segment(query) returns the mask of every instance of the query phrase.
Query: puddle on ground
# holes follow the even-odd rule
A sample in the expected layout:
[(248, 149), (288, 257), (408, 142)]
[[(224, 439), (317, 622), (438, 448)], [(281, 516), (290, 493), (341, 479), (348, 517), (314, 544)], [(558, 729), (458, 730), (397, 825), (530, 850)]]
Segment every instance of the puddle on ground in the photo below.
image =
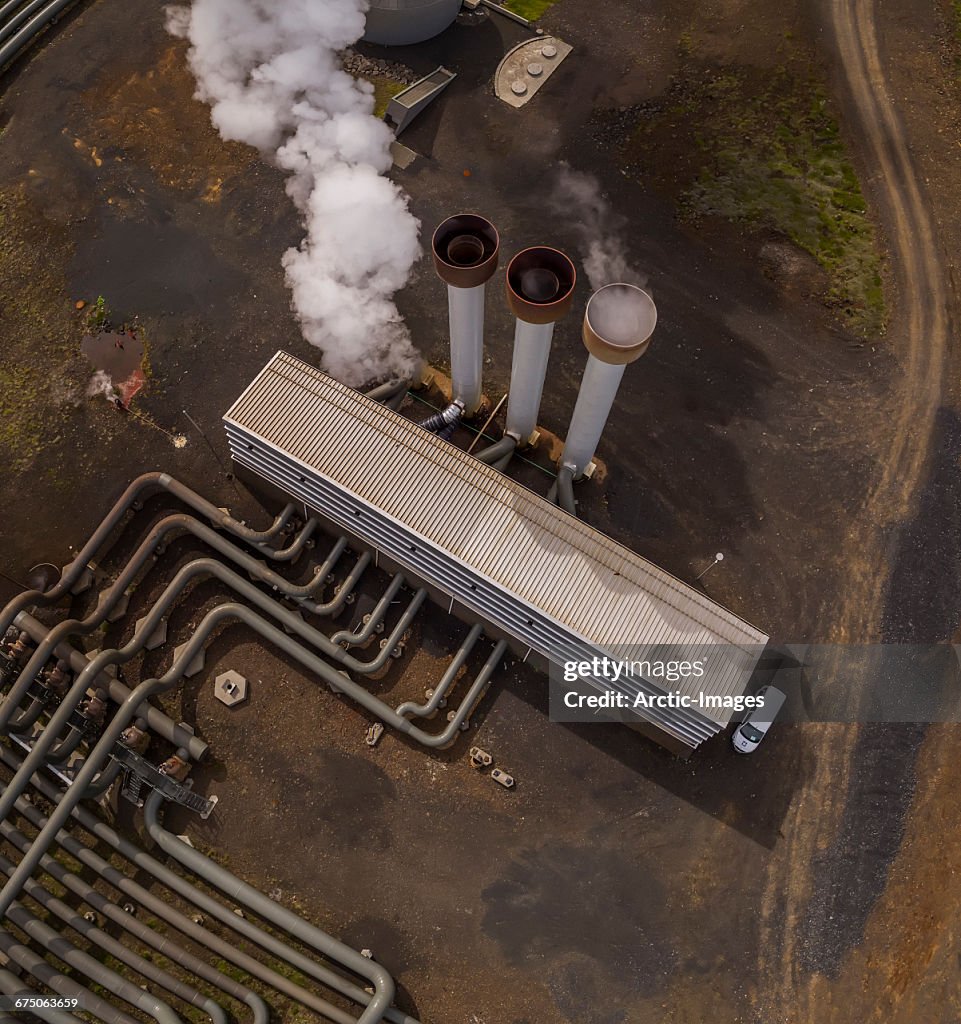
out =
[(111, 400), (118, 400), (125, 409), (129, 407), (132, 400), (145, 384), (145, 377), (142, 366), (144, 351), (143, 341), (132, 331), (120, 332), (102, 332), (85, 336), (81, 343), (81, 350), (96, 370), (87, 393), (93, 395), (101, 393)]

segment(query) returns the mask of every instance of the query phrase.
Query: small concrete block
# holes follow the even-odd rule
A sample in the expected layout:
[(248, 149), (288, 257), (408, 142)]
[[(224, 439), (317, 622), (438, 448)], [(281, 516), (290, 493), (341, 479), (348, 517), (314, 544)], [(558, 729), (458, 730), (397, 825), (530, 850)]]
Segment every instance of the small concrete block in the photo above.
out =
[(247, 697), (248, 684), (246, 678), (233, 670), (229, 670), (216, 676), (214, 690), (216, 698), (228, 706), (234, 706), (244, 701)]
[[(144, 644), (146, 650), (154, 650), (166, 642), (167, 636), (167, 620), (161, 619), (154, 631)], [(138, 637), (146, 625), (147, 619), (147, 615), (137, 620), (135, 627), (134, 636)]]
[(107, 621), (112, 623), (118, 621), (126, 615), (129, 605), (130, 597), (125, 591), (121, 596), (107, 616)]
[(394, 140), (390, 145), (390, 152), (394, 165), (401, 170), (405, 170), (413, 164), (417, 158), (417, 153), (412, 150), (398, 141)]
[[(72, 587), (70, 592), (74, 595), (79, 595), (83, 593), (91, 587), (94, 581), (94, 574), (89, 567), (84, 569)], [(65, 566), (64, 573), (68, 570), (70, 566)]]
[[(183, 672), (184, 677), (189, 678), (199, 673), (203, 669), (205, 661), (205, 651), (202, 647), (186, 667)], [(176, 663), (185, 652), (188, 646), (188, 641), (174, 648), (174, 660)]]
[(493, 758), (491, 754), (481, 748), (475, 746), (470, 749), (470, 760), (471, 766), (477, 769), (484, 769), (490, 767), (493, 762)]

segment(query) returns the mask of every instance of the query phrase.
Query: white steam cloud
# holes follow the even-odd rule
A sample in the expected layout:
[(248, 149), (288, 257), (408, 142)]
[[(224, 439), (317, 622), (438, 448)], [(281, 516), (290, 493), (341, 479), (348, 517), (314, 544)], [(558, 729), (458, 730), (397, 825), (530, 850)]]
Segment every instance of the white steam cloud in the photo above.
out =
[(103, 370), (99, 370), (91, 377), (86, 390), (87, 397), (95, 397), (98, 395), (103, 395), (109, 400), (113, 402), (118, 401), (118, 393), (109, 374)]
[(606, 285), (619, 282), (645, 287), (648, 279), (630, 264), (622, 234), (627, 219), (614, 212), (602, 194), (598, 180), (590, 174), (572, 170), (565, 162), (561, 164), (551, 199), (551, 205), (558, 214), (576, 223), (583, 251), (583, 263), (592, 287), (596, 290)]
[(383, 376), (405, 376), (414, 373), (419, 359), (392, 297), (406, 282), (419, 253), (419, 226), (399, 188), (383, 176), (392, 164), (389, 148), (393, 136), (386, 123), (374, 117), (373, 87), (343, 71), (337, 54), (363, 35), (367, 0), (194, 0), (193, 5), (167, 8), (168, 30), (190, 42), (188, 62), (198, 82), (197, 97), (211, 105), (212, 121), (223, 138), (253, 144), (291, 175), (286, 190), (303, 215), (307, 234), (300, 246), (284, 253), (283, 262), (295, 312), (308, 342), (323, 350), (324, 369), (350, 385), (358, 385)]

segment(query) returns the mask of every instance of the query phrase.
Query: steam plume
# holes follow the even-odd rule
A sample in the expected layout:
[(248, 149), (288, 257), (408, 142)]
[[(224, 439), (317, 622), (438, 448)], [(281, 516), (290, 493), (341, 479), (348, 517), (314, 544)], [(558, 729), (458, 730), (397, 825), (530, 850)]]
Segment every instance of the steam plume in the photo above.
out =
[(193, 5), (167, 8), (167, 29), (190, 42), (188, 61), (197, 81), (197, 97), (210, 104), (213, 123), (223, 138), (254, 145), (290, 174), (286, 190), (304, 217), (306, 236), (300, 246), (284, 253), (283, 262), (294, 308), (307, 341), (322, 349), (325, 370), (354, 386), (378, 377), (411, 375), (419, 359), (393, 300), (419, 255), (418, 224), (399, 188), (382, 175), (391, 167), (389, 127), (374, 117), (373, 87), (341, 70), (338, 53), (363, 35), (367, 0), (194, 0)]
[(645, 287), (648, 279), (629, 263), (622, 231), (627, 219), (613, 211), (601, 192), (599, 181), (589, 174), (572, 170), (565, 162), (561, 164), (550, 202), (557, 213), (576, 223), (583, 252), (584, 267), (593, 289), (598, 289), (608, 284), (620, 282)]

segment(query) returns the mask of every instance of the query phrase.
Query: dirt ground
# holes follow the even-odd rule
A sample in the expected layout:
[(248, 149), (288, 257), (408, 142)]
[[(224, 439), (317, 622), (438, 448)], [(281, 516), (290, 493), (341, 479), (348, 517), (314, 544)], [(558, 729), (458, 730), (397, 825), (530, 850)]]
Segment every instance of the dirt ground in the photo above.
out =
[[(721, 549), (727, 557), (703, 582), (710, 594), (783, 641), (944, 640), (958, 635), (958, 371), (949, 328), (956, 306), (961, 88), (950, 74), (947, 7), (871, 5), (864, 0), (603, 3), (560, 0), (544, 22), (576, 50), (538, 97), (519, 113), (493, 99), (488, 79), (520, 30), (496, 18), (391, 55), (424, 72), (443, 62), (460, 77), (403, 139), (421, 158), (398, 175), (426, 229), (461, 207), (484, 213), (498, 225), (506, 254), (539, 242), (578, 252), (579, 230), (546, 201), (559, 161), (597, 176), (659, 306), (660, 323), (649, 353), (628, 374), (600, 452), (609, 474), (581, 491), (584, 518), (688, 581)], [(450, 751), (431, 755), (390, 735), (367, 748), (364, 717), (238, 630), (223, 634), (208, 652), (207, 675), (231, 666), (253, 681), (250, 704), (228, 713), (204, 684), (184, 690), (178, 710), (211, 742), (216, 760), (201, 784), (222, 798), (210, 822), (177, 822), (261, 888), (277, 887), (335, 935), (375, 950), (424, 1022), (491, 1024), (747, 1021), (954, 1021), (958, 1019), (958, 766), (950, 751), (956, 728), (785, 727), (752, 758), (737, 759), (722, 736), (682, 763), (619, 727), (550, 724), (542, 679), (508, 664), (469, 731)], [(258, 523), (265, 515), (226, 475), (220, 415), (275, 348), (316, 360), (290, 313), (279, 257), (300, 235), (279, 174), (244, 147), (222, 144), (193, 93), (182, 46), (164, 35), (161, 9), (145, 0), (95, 0), (72, 15), (4, 81), (0, 143), (3, 451), (3, 571), (18, 579), (37, 561), (65, 562), (132, 476), (159, 467)], [(793, 59), (824, 77), (883, 239), (888, 333), (867, 343), (847, 334), (814, 296), (765, 274), (759, 251), (771, 238), (718, 222), (697, 230), (678, 221), (669, 195), (628, 178), (585, 129), (595, 112), (628, 107), (665, 95), (690, 50), (716, 65), (768, 69)], [(844, 46), (858, 46), (872, 26), (900, 133), (928, 217), (948, 316), (939, 326), (916, 318), (933, 284), (917, 280), (927, 249), (891, 196)], [(73, 304), (103, 294), (118, 319), (136, 320), (147, 341), (148, 382), (127, 417), (84, 393), (92, 370), (79, 353), (83, 314)], [(399, 301), (425, 356), (443, 365), (447, 319), (442, 290), (425, 260)], [(398, 700), (420, 696), (458, 630), (433, 617), (419, 624), (408, 667), (394, 667), (382, 687)], [(542, 421), (563, 434), (584, 359), (575, 316), (558, 328)], [(503, 395), (510, 367), (509, 313), (490, 299), (488, 393)], [(486, 747), (519, 784), (507, 793), (467, 765), (470, 744)], [(199, 591), (170, 624), (176, 634), (216, 595)], [(166, 432), (187, 435), (179, 450)]]

